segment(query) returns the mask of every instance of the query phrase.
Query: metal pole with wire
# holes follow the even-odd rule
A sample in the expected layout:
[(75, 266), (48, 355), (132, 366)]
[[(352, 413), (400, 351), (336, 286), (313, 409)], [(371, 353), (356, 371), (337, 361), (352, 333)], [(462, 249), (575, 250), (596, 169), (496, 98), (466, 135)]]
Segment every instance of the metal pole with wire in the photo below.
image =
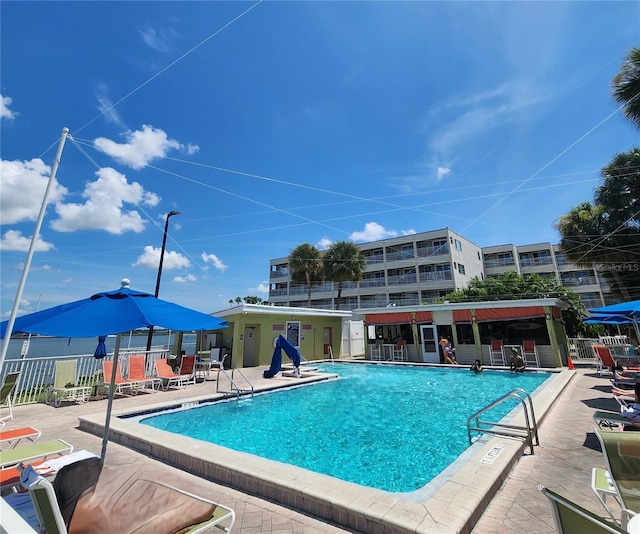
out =
[[(163, 238), (159, 262), (159, 265), (157, 274), (157, 278), (154, 296), (157, 298), (159, 294), (160, 283), (163, 265), (163, 260), (165, 252), (167, 236), (169, 221), (170, 217), (181, 214), (177, 211), (172, 211), (167, 214), (164, 229)], [(152, 340), (153, 336), (153, 325), (149, 329), (146, 349), (147, 354), (151, 349)]]
[(22, 295), (33, 256), (46, 210), (48, 200), (55, 178), (60, 161), (64, 145), (69, 133), (69, 129), (64, 126), (49, 178), (34, 231), (23, 268), (22, 273), (9, 319), (4, 337), (0, 354), (0, 370), (1, 370), (7, 353), (19, 305), (22, 299)]

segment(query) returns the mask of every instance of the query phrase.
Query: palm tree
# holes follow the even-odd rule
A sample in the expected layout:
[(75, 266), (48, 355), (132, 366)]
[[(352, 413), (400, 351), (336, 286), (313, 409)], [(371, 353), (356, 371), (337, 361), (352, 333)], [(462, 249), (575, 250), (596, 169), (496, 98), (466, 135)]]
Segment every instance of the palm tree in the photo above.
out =
[(351, 281), (356, 282), (362, 279), (365, 271), (366, 263), (364, 256), (358, 247), (353, 243), (346, 241), (339, 241), (332, 244), (327, 250), (324, 255), (325, 279), (334, 282), (338, 282), (338, 289), (337, 298), (340, 299), (343, 286), (345, 281)]
[(607, 208), (608, 222), (611, 226), (632, 226), (640, 229), (640, 148), (634, 147), (630, 151), (617, 154), (608, 165), (603, 168), (601, 172), (604, 179), (603, 184), (597, 188), (594, 197), (595, 203)]
[(623, 113), (625, 117), (636, 125), (636, 127), (640, 127), (640, 48), (632, 48), (621, 66), (620, 71), (613, 79), (611, 83), (612, 87), (612, 94), (615, 101), (623, 106)]
[(323, 277), (323, 264), (321, 252), (314, 246), (307, 243), (304, 243), (294, 248), (289, 256), (289, 266), (292, 281), (304, 284), (307, 289), (308, 301), (307, 305), (311, 307), (311, 295), (313, 283), (321, 281)]
[(598, 264), (603, 276), (610, 285), (612, 294), (624, 300), (632, 300), (640, 298), (640, 266), (637, 255), (638, 245), (640, 241), (640, 148), (634, 148), (627, 152), (617, 154), (601, 172), (604, 181), (595, 191), (593, 204), (585, 202), (573, 208), (556, 223), (556, 228), (560, 232), (562, 249), (568, 259), (579, 265), (590, 266)]

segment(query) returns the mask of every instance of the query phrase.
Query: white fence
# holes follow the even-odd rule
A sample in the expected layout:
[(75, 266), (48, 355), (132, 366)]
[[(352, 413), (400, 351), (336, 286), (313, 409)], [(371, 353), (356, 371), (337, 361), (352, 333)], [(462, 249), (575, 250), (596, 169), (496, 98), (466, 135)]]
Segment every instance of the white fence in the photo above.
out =
[[(44, 401), (44, 394), (47, 388), (54, 383), (55, 361), (76, 360), (76, 385), (99, 386), (104, 385), (104, 379), (102, 375), (102, 360), (96, 358), (92, 355), (63, 356), (32, 358), (28, 358), (21, 360), (5, 360), (0, 379), (1, 384), (4, 380), (5, 375), (10, 372), (20, 371), (17, 385), (12, 395), (13, 403), (17, 405), (40, 402)], [(147, 351), (134, 349), (119, 352), (119, 366), (123, 375), (127, 376), (129, 356), (133, 355), (146, 354), (145, 363), (147, 376), (156, 376), (154, 361), (158, 358), (168, 358), (169, 350), (157, 350)], [(113, 360), (113, 352), (106, 356), (105, 360)]]
[(597, 365), (598, 360), (592, 348), (592, 345), (600, 343), (600, 340), (596, 338), (568, 338), (569, 355), (574, 364), (582, 364)]

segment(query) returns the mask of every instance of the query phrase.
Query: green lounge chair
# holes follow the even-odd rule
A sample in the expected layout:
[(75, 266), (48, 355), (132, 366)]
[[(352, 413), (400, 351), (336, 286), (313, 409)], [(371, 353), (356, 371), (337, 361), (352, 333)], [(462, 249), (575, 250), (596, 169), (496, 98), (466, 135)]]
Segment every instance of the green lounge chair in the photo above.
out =
[(636, 424), (631, 422), (629, 418), (624, 418), (621, 414), (617, 412), (605, 411), (596, 411), (593, 415), (593, 419), (600, 428), (608, 428), (629, 425), (633, 426), (637, 426)]
[(629, 519), (640, 512), (640, 436), (635, 432), (604, 431), (596, 429), (595, 433), (599, 440), (608, 470), (617, 493), (617, 497), (622, 506), (621, 523), (625, 529)]
[[(612, 520), (618, 524), (618, 521), (614, 514), (608, 506), (606, 500), (608, 496), (613, 496), (617, 501), (618, 499), (618, 495), (609, 472), (604, 469), (594, 467), (592, 470), (592, 479), (591, 486), (592, 490), (605, 509)], [(618, 501), (621, 507), (624, 505)]]
[(4, 451), (0, 451), (0, 469), (2, 469), (22, 463), (27, 463), (35, 460), (47, 458), (53, 456), (59, 456), (73, 452), (73, 446), (61, 439), (43, 442), (21, 447), (15, 448)]
[(81, 401), (85, 402), (90, 395), (92, 390), (92, 386), (78, 386), (76, 372), (76, 360), (55, 361), (55, 373), (53, 385), (48, 388), (45, 395), (45, 399), (48, 405), (51, 401), (56, 407), (60, 406), (63, 400)]
[(16, 385), (20, 372), (10, 372), (5, 375), (3, 383), (0, 389), (0, 407), (7, 407), (9, 411), (8, 415), (0, 417), (0, 428), (4, 427), (7, 421), (13, 419), (12, 404), (12, 395)]
[(543, 486), (539, 486), (539, 490), (550, 500), (556, 529), (559, 534), (604, 534), (608, 533), (617, 534), (625, 534), (626, 530), (621, 529), (617, 524), (611, 523), (576, 504)]

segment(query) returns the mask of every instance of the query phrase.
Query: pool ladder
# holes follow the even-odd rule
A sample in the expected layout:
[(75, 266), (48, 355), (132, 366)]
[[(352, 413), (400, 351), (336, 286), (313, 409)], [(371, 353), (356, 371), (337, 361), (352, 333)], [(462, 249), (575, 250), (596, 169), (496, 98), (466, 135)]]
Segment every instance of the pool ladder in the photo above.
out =
[[(539, 445), (538, 430), (531, 397), (525, 390), (518, 388), (503, 396), (498, 399), (468, 418), (467, 423), (469, 442), (472, 443), (476, 440), (472, 437), (472, 432), (478, 432), (503, 436), (520, 438), (524, 439), (525, 444), (529, 446), (531, 455), (535, 454), (534, 453), (533, 445)], [(499, 422), (492, 422), (479, 419), (484, 413), (508, 400), (513, 398), (517, 399), (522, 406), (526, 426), (511, 425)]]
[[(235, 394), (237, 400), (243, 395), (250, 394), (252, 399), (254, 394), (254, 387), (243, 372), (238, 368), (231, 369), (231, 374), (229, 374), (222, 365), (220, 368), (216, 386), (216, 392), (222, 393), (226, 396), (234, 396)], [(228, 381), (229, 385), (229, 390), (220, 390), (220, 384), (221, 380), (220, 373), (226, 378), (225, 382)], [(234, 378), (236, 371), (241, 378)]]

